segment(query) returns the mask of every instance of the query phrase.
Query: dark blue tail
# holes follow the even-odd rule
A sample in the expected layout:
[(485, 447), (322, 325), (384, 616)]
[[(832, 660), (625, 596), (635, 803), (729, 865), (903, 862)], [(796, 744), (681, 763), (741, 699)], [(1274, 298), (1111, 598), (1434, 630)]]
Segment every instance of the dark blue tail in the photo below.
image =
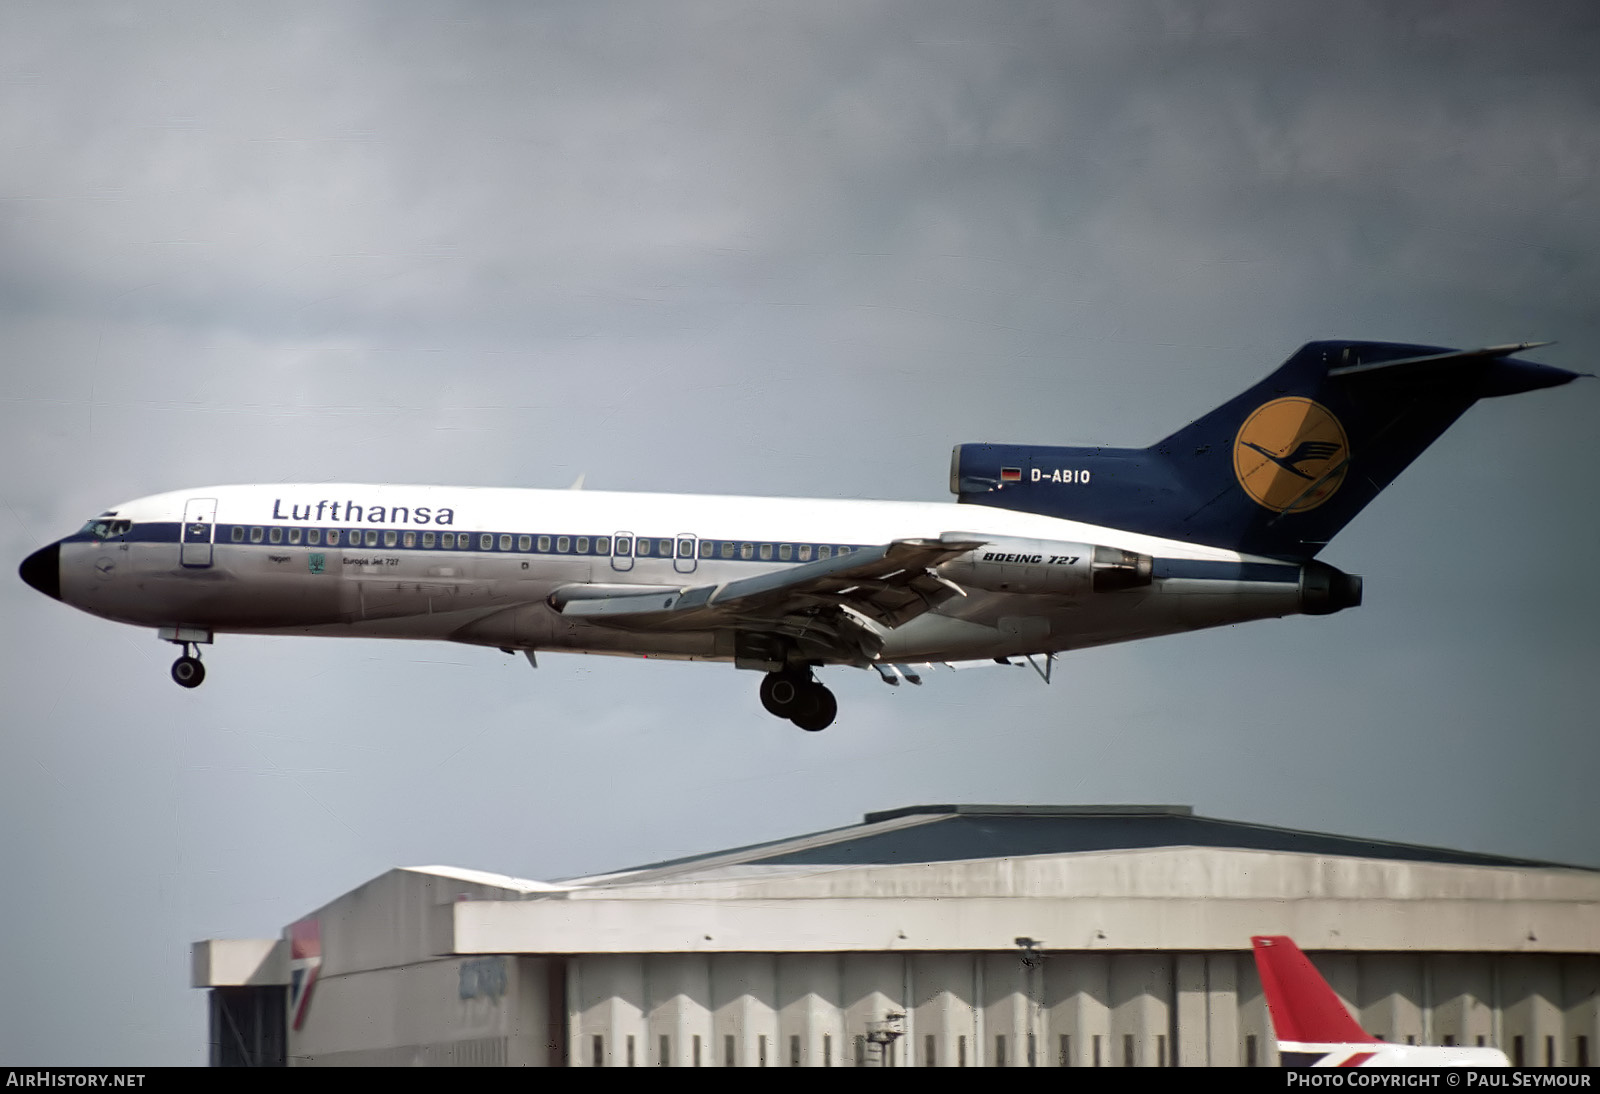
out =
[(1332, 341), (1309, 343), (1259, 384), (1151, 447), (1143, 449), (964, 444), (954, 450), (951, 487), (960, 501), (1052, 516), (1270, 556), (1304, 559), (1313, 556), (1477, 399), (1566, 384), (1580, 374), (1512, 357), (1530, 344), (1465, 351), (1407, 344)]

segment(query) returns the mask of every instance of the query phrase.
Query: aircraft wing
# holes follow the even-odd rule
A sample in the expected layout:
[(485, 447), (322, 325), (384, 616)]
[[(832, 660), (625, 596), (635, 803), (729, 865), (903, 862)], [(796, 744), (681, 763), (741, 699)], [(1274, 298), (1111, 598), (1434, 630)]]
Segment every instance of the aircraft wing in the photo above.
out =
[(549, 603), (562, 614), (624, 629), (679, 630), (735, 629), (787, 635), (819, 655), (874, 661), (888, 631), (963, 593), (959, 586), (935, 573), (933, 568), (982, 545), (979, 541), (908, 539), (722, 584), (632, 593), (577, 584), (556, 589)]

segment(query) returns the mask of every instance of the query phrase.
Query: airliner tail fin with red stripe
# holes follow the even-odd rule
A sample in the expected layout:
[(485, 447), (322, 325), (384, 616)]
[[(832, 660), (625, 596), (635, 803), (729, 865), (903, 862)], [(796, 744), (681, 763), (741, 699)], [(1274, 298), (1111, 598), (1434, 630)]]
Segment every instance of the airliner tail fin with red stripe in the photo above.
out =
[(1291, 939), (1285, 936), (1256, 936), (1251, 939), (1283, 1066), (1301, 1067), (1387, 1066), (1391, 1067), (1508, 1066), (1509, 1062), (1500, 1050), (1484, 1047), (1400, 1045), (1384, 1042), (1363, 1030), (1324, 978)]

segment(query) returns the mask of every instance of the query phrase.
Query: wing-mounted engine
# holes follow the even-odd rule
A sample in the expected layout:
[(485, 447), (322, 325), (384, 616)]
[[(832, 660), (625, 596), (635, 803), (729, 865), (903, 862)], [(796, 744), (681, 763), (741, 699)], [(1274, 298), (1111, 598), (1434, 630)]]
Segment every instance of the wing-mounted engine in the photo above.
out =
[[(1153, 572), (1152, 557), (1111, 547), (1069, 542), (1004, 537), (990, 538), (981, 546), (940, 566), (938, 573), (959, 585), (987, 591), (1029, 594), (1079, 595), (1150, 585)], [(948, 533), (945, 540), (975, 540), (985, 538), (974, 533)]]

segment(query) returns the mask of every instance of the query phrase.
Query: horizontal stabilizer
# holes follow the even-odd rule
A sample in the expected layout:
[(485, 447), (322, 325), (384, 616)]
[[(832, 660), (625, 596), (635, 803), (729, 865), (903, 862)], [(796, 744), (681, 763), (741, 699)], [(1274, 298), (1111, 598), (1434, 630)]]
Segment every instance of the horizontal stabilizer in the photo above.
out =
[(1459, 350), (1366, 363), (1361, 363), (1331, 368), (1327, 374), (1331, 377), (1343, 377), (1385, 370), (1397, 371), (1444, 364), (1506, 357), (1526, 350), (1556, 344), (1551, 341), (1518, 343), (1471, 350)]

